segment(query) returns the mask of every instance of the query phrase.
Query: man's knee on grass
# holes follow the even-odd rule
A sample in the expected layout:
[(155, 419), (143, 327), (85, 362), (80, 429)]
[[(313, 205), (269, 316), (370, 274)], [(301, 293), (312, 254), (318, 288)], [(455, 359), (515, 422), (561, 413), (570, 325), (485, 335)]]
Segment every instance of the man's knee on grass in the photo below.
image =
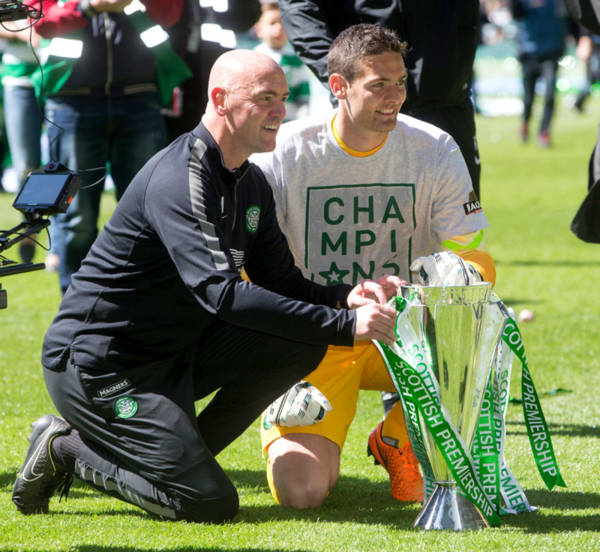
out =
[(321, 506), (336, 483), (339, 472), (339, 451), (336, 444), (323, 437), (316, 435), (298, 434), (277, 439), (269, 445), (268, 454), (267, 477), (271, 491), (274, 497), (282, 506), (296, 508), (312, 508)]
[(239, 500), (237, 492), (233, 488), (233, 491), (225, 495), (208, 499), (197, 500), (190, 497), (174, 497), (179, 507), (177, 514), (177, 519), (200, 523), (222, 523), (232, 520), (239, 511)]

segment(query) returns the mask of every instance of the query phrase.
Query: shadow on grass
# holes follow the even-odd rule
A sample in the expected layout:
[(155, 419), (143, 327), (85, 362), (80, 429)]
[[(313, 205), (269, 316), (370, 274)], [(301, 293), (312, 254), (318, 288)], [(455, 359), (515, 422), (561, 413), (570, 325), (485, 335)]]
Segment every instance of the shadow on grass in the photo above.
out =
[[(233, 522), (259, 523), (273, 521), (303, 520), (308, 521), (313, 520), (387, 525), (398, 528), (410, 528), (420, 509), (420, 505), (397, 502), (391, 497), (388, 481), (372, 481), (366, 478), (352, 477), (341, 475), (335, 488), (322, 507), (299, 510), (282, 507), (273, 500), (270, 504), (262, 506), (245, 506), (242, 499), (240, 511)], [(226, 471), (238, 489), (259, 489), (270, 495), (264, 471), (248, 470)]]
[(9, 485), (12, 490), (12, 486), (15, 481), (16, 477), (16, 471), (14, 472), (0, 473), (0, 488), (2, 488)]
[[(544, 534), (548, 533), (581, 531), (600, 532), (600, 513), (595, 513), (591, 515), (585, 515), (576, 511), (590, 509), (600, 512), (600, 494), (564, 491), (555, 492), (540, 490), (525, 490), (529, 503), (540, 508), (535, 512), (510, 515), (502, 517), (502, 525), (519, 528), (529, 533), (536, 534)], [(567, 511), (574, 511), (572, 515), (555, 514), (546, 510), (548, 509)]]
[[(407, 504), (398, 502), (392, 499), (387, 481), (375, 482), (365, 478), (341, 476), (334, 491), (321, 508), (299, 510), (282, 507), (272, 500), (270, 504), (263, 506), (246, 506), (242, 497), (240, 511), (231, 523), (250, 523), (254, 524), (275, 521), (300, 520), (314, 520), (388, 525), (399, 528), (409, 528), (416, 517), (420, 508), (419, 504)], [(120, 509), (97, 511), (92, 512), (79, 510), (76, 505), (76, 498), (105, 498), (102, 494), (94, 490), (88, 491), (89, 487), (75, 479), (68, 498), (71, 507), (69, 512), (60, 511), (53, 512), (51, 503), (49, 515), (64, 516), (93, 515), (150, 517), (142, 510), (124, 511)], [(226, 470), (228, 475), (241, 494), (256, 491), (270, 495), (264, 470)], [(0, 482), (2, 486), (10, 484), (5, 490), (7, 494), (12, 493), (13, 473), (0, 474)]]
[[(281, 507), (273, 501), (267, 505), (245, 505), (242, 498), (240, 511), (230, 524), (258, 524), (276, 521), (318, 521), (323, 522), (373, 524), (399, 530), (410, 530), (421, 508), (420, 503), (405, 504), (392, 499), (387, 481), (375, 482), (365, 478), (342, 476), (335, 489), (322, 507), (302, 510)], [(585, 531), (600, 532), (600, 513), (587, 515), (582, 512), (589, 509), (600, 512), (600, 494), (566, 491), (527, 490), (526, 494), (531, 504), (539, 508), (536, 512), (503, 516), (501, 526), (514, 527), (533, 534), (543, 534), (559, 531)], [(263, 470), (232, 470), (227, 473), (241, 493), (259, 491), (268, 495), (269, 491)], [(56, 512), (57, 516), (83, 516), (87, 515), (132, 516), (146, 519), (153, 518), (141, 510), (124, 511), (118, 509), (99, 512), (77, 511), (76, 505), (71, 512)], [(82, 545), (74, 550), (85, 552), (109, 550), (108, 548), (95, 548)], [(114, 552), (131, 552), (133, 548), (110, 548)], [(80, 493), (82, 497), (104, 496), (99, 493)], [(0, 474), (0, 482), (12, 478), (12, 474)], [(193, 550), (206, 551), (228, 550), (221, 548), (202, 548)], [(249, 548), (243, 550), (261, 552), (262, 548)], [(184, 552), (193, 548), (182, 548)], [(153, 548), (143, 549), (150, 552)]]
[[(600, 516), (600, 494), (596, 493), (585, 493), (577, 491), (559, 491), (555, 492), (539, 490), (527, 490), (526, 494), (531, 504), (544, 508), (552, 508), (560, 510), (573, 510), (596, 509)], [(596, 530), (600, 531), (600, 523), (597, 523)], [(598, 520), (598, 515), (595, 519)]]
[[(280, 521), (291, 520), (307, 520), (316, 519), (329, 522), (347, 522), (382, 525), (401, 530), (409, 530), (422, 507), (418, 504), (405, 504), (394, 501), (389, 494), (389, 484), (385, 482), (378, 483), (363, 479), (350, 477), (341, 477), (335, 490), (322, 507), (318, 509), (297, 510), (282, 508), (277, 505), (247, 507), (242, 509), (235, 522), (259, 523), (274, 520)], [(596, 512), (600, 512), (600, 494), (569, 491), (526, 490), (526, 494), (531, 504), (539, 509), (534, 512), (503, 516), (501, 526), (514, 527), (533, 534), (544, 534), (556, 531), (583, 531), (600, 532), (600, 513), (589, 515), (582, 512), (590, 509)], [(242, 473), (242, 479), (253, 481), (255, 474)], [(240, 472), (236, 472), (233, 477), (235, 481)], [(554, 513), (558, 509), (562, 513)]]
[[(570, 437), (595, 437), (600, 438), (600, 426), (595, 426), (579, 424), (572, 424), (555, 423), (547, 425), (551, 436), (556, 436), (558, 435)], [(524, 421), (507, 421), (506, 423), (508, 435), (526, 435), (527, 433), (526, 426)]]
[(532, 305), (541, 304), (545, 302), (540, 300), (533, 299), (529, 297), (524, 298), (504, 297), (503, 296), (502, 301), (507, 307), (513, 307), (516, 311), (519, 305)]
[(505, 266), (543, 266), (566, 267), (587, 267), (585, 266), (595, 267), (600, 266), (600, 261), (588, 260), (514, 260), (510, 261), (498, 260), (494, 264)]

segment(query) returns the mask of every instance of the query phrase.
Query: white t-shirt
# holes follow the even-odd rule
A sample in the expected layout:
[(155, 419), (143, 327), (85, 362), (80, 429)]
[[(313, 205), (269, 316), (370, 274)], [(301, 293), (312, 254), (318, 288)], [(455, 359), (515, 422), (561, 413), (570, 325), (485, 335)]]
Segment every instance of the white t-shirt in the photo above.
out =
[(260, 166), (274, 191), (279, 222), (288, 239), (297, 264), (308, 278), (329, 285), (344, 283), (354, 285), (363, 280), (391, 274), (410, 280), (409, 266), (415, 258), (440, 250), (442, 241), (487, 227), (488, 223), (475, 198), (465, 162), (455, 141), (446, 133), (436, 127), (404, 115), (399, 115), (396, 128), (390, 132), (384, 145), (376, 152), (366, 157), (353, 156), (343, 150), (334, 137), (331, 128), (332, 114), (326, 118), (298, 120), (282, 125), (274, 152), (253, 155), (250, 160)]

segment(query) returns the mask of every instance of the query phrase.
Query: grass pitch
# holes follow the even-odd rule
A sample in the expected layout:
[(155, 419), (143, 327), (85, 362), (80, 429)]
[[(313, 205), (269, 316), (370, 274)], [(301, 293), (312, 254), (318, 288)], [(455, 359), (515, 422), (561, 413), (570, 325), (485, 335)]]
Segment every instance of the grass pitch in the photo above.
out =
[[(382, 415), (378, 393), (363, 392), (343, 455), (340, 481), (322, 509), (299, 511), (283, 509), (272, 500), (266, 482), (256, 423), (217, 458), (240, 491), (241, 510), (233, 522), (221, 526), (159, 521), (132, 506), (103, 495), (76, 482), (67, 501), (51, 500), (50, 514), (25, 517), (18, 513), (10, 500), (12, 484), (26, 452), (30, 423), (45, 412), (55, 412), (44, 387), (39, 361), (42, 337), (57, 309), (59, 298), (56, 276), (42, 271), (5, 277), (0, 283), (8, 293), (8, 308), (0, 312), (0, 550), (36, 552), (72, 550), (82, 552), (187, 551), (282, 551), (286, 552), (416, 550), (440, 551), (547, 550), (600, 551), (600, 401), (596, 400), (600, 382), (600, 245), (582, 243), (569, 232), (569, 223), (585, 194), (587, 164), (600, 118), (600, 102), (593, 98), (588, 102), (586, 115), (579, 115), (559, 104), (553, 126), (553, 147), (547, 150), (518, 142), (518, 118), (478, 118), (478, 133), (482, 162), (482, 201), (491, 226), (486, 232), (487, 247), (497, 261), (497, 293), (518, 312), (525, 308), (535, 311), (535, 321), (520, 325), (530, 366), (550, 429), (559, 464), (568, 488), (548, 492), (540, 478), (531, 455), (520, 405), (510, 405), (508, 415), (507, 460), (537, 512), (504, 517), (501, 527), (473, 532), (425, 532), (411, 528), (420, 506), (399, 504), (390, 498), (388, 478), (382, 468), (373, 466), (365, 454), (366, 438)], [(10, 207), (12, 196), (0, 196), (0, 227), (7, 228), (18, 222), (18, 214)], [(520, 396), (520, 368), (515, 361), (511, 395)], [(115, 205), (108, 194), (102, 203), (105, 217)], [(17, 258), (16, 246), (6, 253)], [(571, 392), (551, 393), (562, 388)]]

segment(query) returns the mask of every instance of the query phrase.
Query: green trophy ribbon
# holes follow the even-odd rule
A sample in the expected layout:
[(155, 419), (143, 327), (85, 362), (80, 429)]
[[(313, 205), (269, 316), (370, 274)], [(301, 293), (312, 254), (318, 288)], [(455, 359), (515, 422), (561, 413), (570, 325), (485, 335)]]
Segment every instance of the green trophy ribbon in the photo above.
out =
[(527, 362), (521, 334), (516, 321), (512, 318), (508, 318), (502, 335), (502, 339), (519, 359), (522, 365), (521, 392), (522, 390), (523, 411), (531, 448), (538, 470), (548, 489), (552, 490), (556, 485), (566, 487), (559, 470), (548, 428)]
[(483, 400), (477, 428), (471, 452), (475, 465), (476, 471), (484, 491), (497, 512), (500, 512), (500, 482), (499, 449), (496, 437), (495, 418), (492, 384), (491, 380), (487, 386)]
[(483, 514), (490, 526), (496, 526), (501, 522), (494, 505), (490, 502), (481, 486), (470, 458), (463, 446), (461, 439), (445, 414), (438, 398), (432, 394), (426, 382), (418, 371), (407, 362), (395, 353), (393, 349), (383, 343), (377, 343), (378, 347), (390, 372), (398, 383), (397, 387), (403, 397), (407, 396), (414, 401), (422, 417), (446, 462), (458, 486), (464, 494)]
[[(501, 506), (500, 514), (515, 514), (519, 512), (535, 511), (537, 508), (530, 505), (524, 492), (507, 465), (504, 455), (504, 449), (506, 434), (505, 420), (510, 399), (509, 394), (513, 359), (515, 355), (504, 341), (500, 340), (494, 360), (492, 378), (496, 440), (500, 473), (500, 489), (505, 506)], [(511, 317), (511, 313), (495, 295), (494, 300), (504, 318), (507, 319)]]
[[(494, 312), (505, 320), (502, 333), (493, 360), (493, 367), (484, 394), (476, 431), (471, 450), (467, 451), (440, 400), (438, 383), (434, 375), (429, 343), (411, 325), (399, 323), (412, 307), (413, 294), (407, 300), (401, 296), (393, 298), (398, 314), (396, 329), (397, 342), (392, 348), (375, 341), (401, 397), (410, 441), (423, 470), (426, 499), (434, 488), (433, 472), (425, 449), (421, 421), (426, 425), (460, 490), (482, 513), (490, 525), (498, 525), (501, 514), (536, 510), (528, 502), (525, 494), (508, 467), (504, 456), (505, 420), (509, 399), (512, 360), (515, 355), (522, 363), (522, 400), (525, 421), (533, 455), (540, 474), (550, 491), (554, 486), (566, 486), (559, 471), (550, 436), (535, 387), (528, 366), (520, 331), (511, 313), (493, 293), (491, 303), (495, 303), (499, 310)], [(507, 506), (502, 506), (501, 497)]]

